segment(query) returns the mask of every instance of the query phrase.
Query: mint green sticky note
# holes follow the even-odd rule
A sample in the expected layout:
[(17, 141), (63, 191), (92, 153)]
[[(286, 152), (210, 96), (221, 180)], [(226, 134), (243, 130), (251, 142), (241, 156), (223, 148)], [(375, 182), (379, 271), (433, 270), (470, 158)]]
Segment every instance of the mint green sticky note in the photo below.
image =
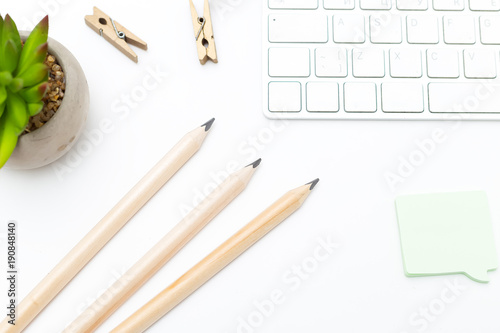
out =
[(401, 196), (396, 198), (396, 206), (405, 272), (408, 277), (420, 276), (454, 274), (461, 273), (476, 281), (485, 283), (489, 281), (488, 271), (495, 270), (498, 266), (498, 260), (494, 242), (492, 226), (486, 193), (479, 191), (425, 194)]

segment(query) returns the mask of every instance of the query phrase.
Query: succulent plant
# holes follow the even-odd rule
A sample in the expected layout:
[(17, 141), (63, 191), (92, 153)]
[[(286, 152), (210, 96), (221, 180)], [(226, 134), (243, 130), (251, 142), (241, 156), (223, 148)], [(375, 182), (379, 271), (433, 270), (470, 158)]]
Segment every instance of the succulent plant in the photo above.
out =
[(48, 88), (48, 69), (44, 62), (47, 55), (48, 17), (43, 18), (33, 30), (23, 45), (17, 28), (10, 16), (6, 15), (4, 20), (0, 15), (0, 169), (4, 165), (12, 153), (18, 141), (18, 137), (24, 130), (28, 123), (30, 117), (40, 112), (44, 106), (42, 100)]

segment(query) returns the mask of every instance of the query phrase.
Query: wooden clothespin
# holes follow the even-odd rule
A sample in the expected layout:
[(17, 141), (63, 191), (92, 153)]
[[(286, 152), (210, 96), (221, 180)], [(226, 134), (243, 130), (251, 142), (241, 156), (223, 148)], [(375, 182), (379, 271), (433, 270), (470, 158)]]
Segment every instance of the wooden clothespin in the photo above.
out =
[(138, 58), (135, 52), (130, 48), (129, 44), (133, 45), (142, 49), (147, 50), (147, 43), (143, 41), (99, 9), (96, 7), (93, 8), (93, 15), (89, 15), (85, 16), (85, 21), (88, 26), (103, 37), (114, 46), (117, 48), (130, 59), (137, 63), (138, 62)]
[(195, 8), (192, 0), (190, 0), (191, 11), (195, 37), (199, 59), (201, 64), (204, 65), (209, 59), (216, 63), (218, 62), (216, 50), (211, 17), (209, 4), (207, 0), (205, 0), (204, 7), (204, 12), (202, 17), (199, 17)]

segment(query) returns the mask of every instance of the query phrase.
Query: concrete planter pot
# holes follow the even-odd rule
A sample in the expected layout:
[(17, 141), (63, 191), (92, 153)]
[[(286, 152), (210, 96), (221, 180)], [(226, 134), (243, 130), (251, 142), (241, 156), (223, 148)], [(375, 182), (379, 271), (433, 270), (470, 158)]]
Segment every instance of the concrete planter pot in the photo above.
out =
[[(89, 90), (85, 75), (80, 65), (74, 56), (61, 44), (48, 37), (48, 52), (56, 57), (65, 74), (66, 82), (65, 94), (60, 107), (52, 118), (40, 128), (30, 133), (21, 136), (15, 149), (5, 166), (12, 169), (32, 169), (44, 166), (55, 161), (67, 153), (76, 142), (83, 131), (89, 108)], [(31, 32), (20, 31), (21, 38), (25, 41)]]

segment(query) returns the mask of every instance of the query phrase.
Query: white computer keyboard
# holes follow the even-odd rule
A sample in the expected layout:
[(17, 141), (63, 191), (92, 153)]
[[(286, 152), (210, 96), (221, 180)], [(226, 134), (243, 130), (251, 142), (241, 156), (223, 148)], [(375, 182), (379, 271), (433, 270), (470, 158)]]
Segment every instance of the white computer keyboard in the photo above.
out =
[(308, 0), (307, 0), (263, 0), (263, 79), (264, 113), (271, 118), (304, 119), (500, 119), (500, 0)]

